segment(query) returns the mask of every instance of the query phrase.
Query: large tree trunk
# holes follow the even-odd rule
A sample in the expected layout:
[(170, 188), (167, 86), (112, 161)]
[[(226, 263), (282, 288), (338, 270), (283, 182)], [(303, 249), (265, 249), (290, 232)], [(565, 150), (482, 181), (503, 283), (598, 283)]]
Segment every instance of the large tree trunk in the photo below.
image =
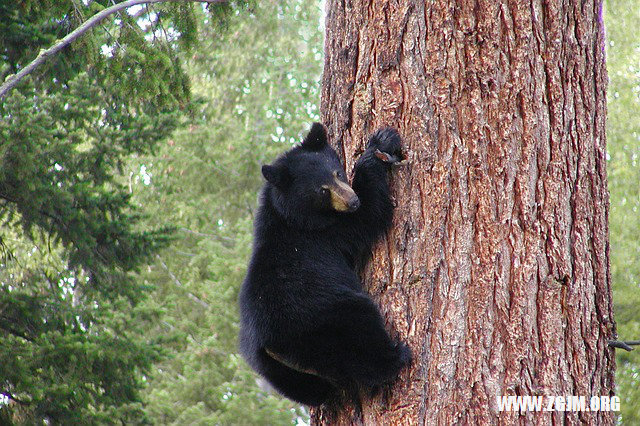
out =
[(498, 412), (497, 397), (504, 395), (579, 395), (590, 396), (613, 395), (614, 355), (605, 342), (615, 334), (610, 287), (605, 132), (606, 73), (600, 0), (530, 1), (346, 1), (327, 0), (326, 57), (322, 97), (322, 117), (350, 172), (370, 133), (382, 125), (396, 126), (404, 138), (409, 165), (391, 174), (393, 192), (397, 205), (393, 228), (374, 253), (362, 279), (396, 333), (410, 344), (416, 358), (412, 369), (401, 376), (386, 404), (378, 398), (364, 401), (361, 416), (348, 406), (335, 413), (327, 409), (312, 412), (315, 423), (414, 424), (577, 424), (614, 424), (613, 412)]

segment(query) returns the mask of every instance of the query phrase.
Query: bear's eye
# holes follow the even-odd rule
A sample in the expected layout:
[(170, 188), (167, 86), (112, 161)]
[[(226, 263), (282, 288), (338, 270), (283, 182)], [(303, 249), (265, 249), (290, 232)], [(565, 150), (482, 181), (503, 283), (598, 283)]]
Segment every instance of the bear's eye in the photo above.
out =
[(329, 188), (326, 186), (322, 186), (320, 189), (320, 193), (324, 196), (328, 195), (329, 193)]

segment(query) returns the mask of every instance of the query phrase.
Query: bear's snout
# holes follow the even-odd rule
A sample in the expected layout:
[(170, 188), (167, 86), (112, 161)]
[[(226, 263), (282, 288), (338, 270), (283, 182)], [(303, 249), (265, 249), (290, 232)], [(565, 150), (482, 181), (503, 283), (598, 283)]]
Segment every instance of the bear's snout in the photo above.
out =
[(359, 199), (353, 190), (347, 183), (343, 182), (336, 178), (333, 183), (329, 188), (331, 195), (331, 202), (332, 206), (336, 211), (343, 212), (354, 212), (360, 205), (360, 201)]
[(348, 210), (347, 209), (348, 212), (352, 212), (358, 209), (359, 208), (361, 203), (360, 202), (359, 198), (354, 194), (354, 196), (349, 200), (347, 204)]

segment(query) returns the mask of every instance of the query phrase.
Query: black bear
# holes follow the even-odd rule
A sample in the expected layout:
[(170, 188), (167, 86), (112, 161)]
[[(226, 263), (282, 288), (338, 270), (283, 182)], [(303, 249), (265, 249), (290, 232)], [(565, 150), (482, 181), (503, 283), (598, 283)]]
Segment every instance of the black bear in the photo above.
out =
[(401, 160), (401, 138), (394, 129), (380, 129), (370, 139), (367, 147), (355, 165), (353, 187), (349, 186), (338, 155), (328, 144), (325, 127), (315, 122), (305, 140), (262, 169), (266, 182), (261, 192), (260, 203), (255, 220), (253, 252), (240, 294), (241, 329), (240, 334), (240, 350), (250, 365), (270, 382), (275, 389), (290, 399), (312, 406), (320, 405), (336, 395), (339, 389), (375, 388), (394, 379), (402, 368), (411, 362), (411, 350), (403, 343), (393, 341), (387, 333), (379, 310), (362, 288), (356, 269), (369, 256), (373, 243), (390, 227), (393, 211), (387, 180), (387, 172), (392, 164)]

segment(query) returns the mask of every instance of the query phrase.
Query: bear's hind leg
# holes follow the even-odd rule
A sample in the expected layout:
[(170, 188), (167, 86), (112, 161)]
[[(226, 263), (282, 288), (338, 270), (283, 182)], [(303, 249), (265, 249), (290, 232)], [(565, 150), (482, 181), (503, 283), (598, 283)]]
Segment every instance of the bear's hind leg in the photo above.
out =
[(316, 375), (298, 371), (291, 368), (285, 365), (268, 355), (265, 351), (261, 351), (259, 357), (261, 365), (260, 372), (271, 384), (276, 390), (288, 398), (303, 404), (311, 406), (319, 406), (333, 398), (338, 394), (337, 388), (328, 381)]
[(300, 355), (300, 359), (306, 359), (305, 365), (313, 365), (320, 376), (326, 377), (339, 383), (356, 383), (370, 388), (383, 385), (394, 380), (403, 368), (411, 364), (411, 351), (406, 344), (392, 340), (385, 329), (384, 322), (377, 308), (369, 298), (363, 295), (352, 295), (352, 297), (338, 302), (325, 312), (324, 320), (309, 336), (299, 341), (298, 350), (305, 352)]

